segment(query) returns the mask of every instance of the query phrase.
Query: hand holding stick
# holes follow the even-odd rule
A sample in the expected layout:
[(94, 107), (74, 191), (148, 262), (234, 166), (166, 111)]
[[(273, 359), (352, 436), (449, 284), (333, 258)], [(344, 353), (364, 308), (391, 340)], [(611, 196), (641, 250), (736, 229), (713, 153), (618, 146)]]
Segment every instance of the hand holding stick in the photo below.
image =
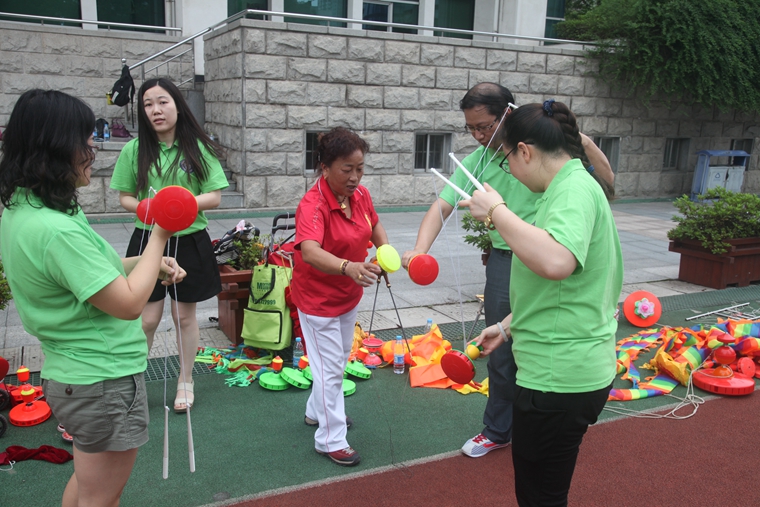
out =
[(481, 183), (465, 168), (455, 156), (451, 151), (448, 156), (453, 160), (469, 179), (477, 189), (481, 191), (485, 191), (485, 189)]
[(469, 199), (472, 197), (440, 173), (434, 168), (431, 168), (431, 172), (438, 176), (440, 178), (463, 198), (465, 199)]

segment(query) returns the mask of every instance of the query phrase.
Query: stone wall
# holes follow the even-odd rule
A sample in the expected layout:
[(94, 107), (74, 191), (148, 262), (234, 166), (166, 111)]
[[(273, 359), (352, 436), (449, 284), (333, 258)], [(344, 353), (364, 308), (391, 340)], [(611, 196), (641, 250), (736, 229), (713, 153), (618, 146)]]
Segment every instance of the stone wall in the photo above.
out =
[[(124, 108), (107, 105), (105, 95), (121, 75), (122, 57), (130, 66), (180, 41), (179, 37), (134, 32), (97, 30), (6, 22), (0, 22), (0, 122), (0, 128), (6, 124), (14, 105), (21, 94), (32, 88), (55, 89), (79, 97), (91, 107), (98, 118), (105, 118), (110, 122), (112, 118), (125, 119)], [(108, 188), (114, 164), (123, 143), (115, 141), (103, 145), (94, 165), (91, 185), (80, 190), (83, 209), (89, 213), (122, 212), (117, 195)], [(188, 54), (153, 71), (147, 76), (166, 75), (175, 80), (181, 75), (185, 78), (193, 76), (192, 55)], [(137, 88), (141, 85), (141, 73), (132, 71)], [(132, 132), (137, 132), (130, 122), (124, 122)], [(177, 48), (169, 56), (182, 51)], [(154, 61), (149, 67), (157, 65)]]
[[(690, 191), (698, 149), (729, 149), (731, 139), (755, 138), (755, 153), (760, 135), (757, 116), (653, 101), (648, 107), (588, 75), (590, 62), (579, 50), (496, 43), (248, 20), (243, 20), (205, 36), (205, 86), (207, 126), (229, 150), (227, 162), (245, 193), (247, 208), (293, 207), (314, 180), (304, 173), (305, 132), (342, 126), (358, 130), (370, 143), (364, 180), (377, 205), (426, 204), (433, 201), (436, 183), (430, 174), (414, 172), (414, 137), (416, 132), (452, 132), (452, 149), (460, 159), (477, 146), (470, 135), (462, 133), (464, 118), (457, 104), (468, 88), (482, 81), (498, 82), (512, 90), (519, 105), (553, 98), (568, 103), (579, 119), (582, 131), (590, 136), (620, 136), (620, 156), (615, 188), (619, 197), (649, 197), (676, 196)], [(687, 171), (663, 171), (664, 148), (667, 137), (687, 137), (692, 139)], [(760, 192), (757, 156), (753, 156), (745, 181), (745, 192)]]
[[(467, 89), (478, 82), (496, 81), (513, 91), (518, 104), (553, 98), (568, 103), (579, 118), (582, 130), (588, 135), (620, 136), (620, 157), (616, 183), (617, 195), (624, 198), (672, 197), (690, 191), (697, 149), (729, 149), (731, 139), (754, 138), (754, 154), (745, 177), (744, 192), (760, 193), (760, 171), (758, 165), (760, 118), (756, 115), (653, 101), (648, 107), (587, 75), (589, 61), (577, 50), (554, 47), (523, 46), (498, 43), (248, 20), (241, 20), (205, 36), (205, 71), (206, 127), (228, 148), (227, 167), (231, 169), (247, 208), (293, 208), (315, 178), (304, 174), (305, 132), (343, 126), (358, 130), (371, 144), (364, 181), (378, 205), (430, 204), (441, 185), (429, 174), (414, 172), (414, 135), (420, 132), (452, 133), (452, 150), (461, 159), (477, 146), (469, 134), (461, 133), (464, 119), (457, 105)], [(5, 124), (19, 95), (32, 87), (57, 89), (83, 98), (101, 118), (123, 117), (123, 109), (106, 105), (105, 94), (119, 76), (122, 57), (132, 64), (177, 42), (180, 38), (161, 35), (0, 22), (0, 128)], [(111, 141), (97, 157), (91, 186), (81, 190), (83, 207), (89, 214), (122, 212), (116, 193), (107, 189), (112, 169), (122, 144)], [(685, 171), (662, 171), (664, 146), (667, 137), (691, 137), (692, 152)], [(193, 66), (187, 60), (160, 67), (157, 72), (175, 79), (181, 66), (190, 74)], [(138, 88), (141, 73), (133, 72)]]

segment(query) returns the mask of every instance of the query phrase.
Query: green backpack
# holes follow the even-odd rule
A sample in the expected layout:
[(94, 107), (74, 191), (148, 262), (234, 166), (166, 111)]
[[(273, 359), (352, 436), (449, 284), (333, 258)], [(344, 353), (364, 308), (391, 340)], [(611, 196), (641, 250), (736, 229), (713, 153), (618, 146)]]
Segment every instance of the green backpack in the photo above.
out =
[(290, 346), (292, 337), (293, 325), (289, 309), (286, 303), (285, 290), (289, 286), (292, 275), (292, 268), (270, 264), (256, 265), (253, 270), (248, 306), (245, 309), (241, 335), (246, 345), (269, 350), (281, 350)]

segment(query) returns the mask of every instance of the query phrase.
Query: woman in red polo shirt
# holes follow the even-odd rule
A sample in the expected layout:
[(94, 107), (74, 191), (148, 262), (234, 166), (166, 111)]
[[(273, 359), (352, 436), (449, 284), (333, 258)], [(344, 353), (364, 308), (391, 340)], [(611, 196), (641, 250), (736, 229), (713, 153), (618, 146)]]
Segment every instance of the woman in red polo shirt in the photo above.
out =
[(354, 330), (358, 308), (364, 288), (374, 285), (381, 271), (380, 267), (365, 260), (368, 240), (378, 247), (388, 242), (386, 233), (376, 213), (368, 189), (360, 185), (364, 167), (364, 155), (370, 150), (367, 142), (353, 132), (340, 127), (320, 136), (317, 151), (317, 160), (322, 174), (300, 202), (296, 212), (296, 258), (292, 281), (292, 295), (299, 312), (299, 317), (307, 348), (313, 379), (312, 391), (306, 406), (305, 424), (318, 427), (315, 436), (315, 450), (341, 466), (354, 466), (360, 462), (360, 456), (347, 443), (346, 434), (350, 421), (345, 415), (342, 379), (354, 338)]

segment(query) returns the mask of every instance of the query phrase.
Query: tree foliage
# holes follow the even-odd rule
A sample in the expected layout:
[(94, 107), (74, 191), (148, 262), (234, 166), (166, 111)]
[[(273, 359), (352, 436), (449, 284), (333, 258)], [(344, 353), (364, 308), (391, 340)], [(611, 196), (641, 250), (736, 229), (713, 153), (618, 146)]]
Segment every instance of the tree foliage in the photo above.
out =
[[(602, 0), (597, 6), (556, 26), (561, 38), (599, 42), (600, 46), (590, 52), (600, 60), (599, 75), (605, 79), (625, 83), (631, 92), (639, 91), (645, 101), (656, 95), (681, 100), (687, 103), (751, 112), (760, 110), (760, 2), (756, 0)], [(588, 5), (592, 0), (576, 0)]]

